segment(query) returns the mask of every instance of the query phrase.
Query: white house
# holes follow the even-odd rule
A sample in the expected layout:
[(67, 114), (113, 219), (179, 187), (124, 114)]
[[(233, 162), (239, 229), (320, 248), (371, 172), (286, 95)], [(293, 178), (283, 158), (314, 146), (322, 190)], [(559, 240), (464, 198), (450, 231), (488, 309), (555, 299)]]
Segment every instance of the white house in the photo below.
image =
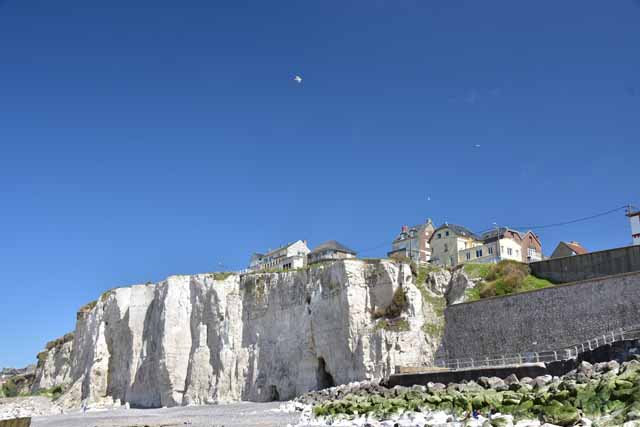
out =
[(266, 254), (254, 253), (250, 261), (249, 270), (256, 271), (274, 269), (284, 269), (284, 270), (300, 268), (305, 266), (307, 261), (307, 256), (310, 251), (305, 240), (299, 240), (268, 252)]
[(633, 212), (630, 208), (627, 214), (628, 218), (629, 216), (630, 221), (633, 245), (640, 245), (640, 210)]
[(521, 243), (522, 239), (519, 232), (504, 227), (484, 233), (480, 236), (481, 244), (468, 249), (465, 249), (459, 252), (459, 260), (463, 263), (467, 262), (474, 263), (496, 263), (503, 260), (510, 260), (523, 262), (522, 245)]
[(392, 250), (386, 254), (391, 258), (400, 256), (409, 258), (418, 264), (427, 264), (431, 259), (431, 249), (429, 244), (429, 240), (435, 228), (430, 218), (425, 223), (416, 225), (412, 227), (402, 226), (401, 231), (397, 237), (392, 241)]

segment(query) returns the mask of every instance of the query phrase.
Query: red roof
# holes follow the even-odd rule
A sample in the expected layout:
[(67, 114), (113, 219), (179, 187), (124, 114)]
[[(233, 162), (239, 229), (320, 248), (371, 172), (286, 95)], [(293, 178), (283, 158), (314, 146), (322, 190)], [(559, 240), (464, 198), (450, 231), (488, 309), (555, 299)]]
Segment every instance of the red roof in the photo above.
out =
[(574, 252), (578, 255), (588, 253), (588, 250), (586, 249), (578, 243), (576, 242), (562, 242), (567, 246)]

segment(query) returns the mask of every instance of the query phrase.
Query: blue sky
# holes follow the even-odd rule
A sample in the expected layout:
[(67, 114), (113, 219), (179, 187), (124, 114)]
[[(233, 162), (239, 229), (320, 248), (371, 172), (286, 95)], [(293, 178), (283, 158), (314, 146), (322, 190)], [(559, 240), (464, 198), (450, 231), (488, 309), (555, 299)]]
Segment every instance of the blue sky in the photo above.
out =
[[(370, 257), (383, 256), (400, 226), (431, 218), (483, 230), (495, 223), (514, 226), (548, 224), (590, 215), (630, 203), (640, 204), (638, 163), (640, 155), (640, 3), (632, 1), (544, 0), (535, 2), (451, 0), (185, 1), (152, 0), (95, 2), (76, 0), (5, 0), (0, 2), (0, 337), (0, 367), (30, 364), (46, 341), (73, 330), (77, 308), (111, 287), (162, 279), (171, 274), (243, 268), (251, 253), (303, 237), (312, 245), (334, 238)], [(539, 230), (547, 255), (560, 240), (578, 240), (591, 250), (630, 244), (630, 228), (622, 211), (587, 222)], [(305, 79), (300, 86), (291, 80), (296, 73)]]

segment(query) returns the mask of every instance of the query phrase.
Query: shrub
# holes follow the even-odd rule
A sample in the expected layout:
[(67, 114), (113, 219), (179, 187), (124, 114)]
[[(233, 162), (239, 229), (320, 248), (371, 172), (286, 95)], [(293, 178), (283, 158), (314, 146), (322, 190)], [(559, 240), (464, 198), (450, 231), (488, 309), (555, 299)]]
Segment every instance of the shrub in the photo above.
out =
[(528, 266), (528, 265), (513, 261), (504, 260), (496, 264), (482, 268), (464, 268), (468, 271), (482, 271), (481, 276), (483, 280), (474, 291), (478, 294), (479, 298), (483, 298), (506, 295), (524, 291), (544, 288), (552, 285), (551, 282), (533, 277)]
[(409, 323), (406, 319), (402, 319), (392, 320), (382, 319), (375, 326), (374, 330), (380, 330), (382, 329), (394, 332), (400, 332), (409, 331), (410, 329)]
[(55, 400), (63, 394), (65, 390), (64, 386), (60, 385), (58, 385), (48, 389), (44, 389), (37, 391), (37, 392), (33, 394), (39, 396), (44, 396), (49, 397)]
[(232, 272), (215, 272), (211, 274), (214, 280), (218, 281), (222, 281), (231, 276), (235, 273)]
[(394, 293), (391, 303), (387, 307), (383, 308), (376, 309), (373, 314), (373, 318), (382, 318), (380, 317), (394, 318), (399, 317), (404, 310), (406, 309), (407, 305), (407, 298), (404, 290), (400, 285)]
[(13, 379), (8, 379), (2, 386), (2, 394), (6, 397), (14, 397), (18, 396), (18, 389), (16, 384)]

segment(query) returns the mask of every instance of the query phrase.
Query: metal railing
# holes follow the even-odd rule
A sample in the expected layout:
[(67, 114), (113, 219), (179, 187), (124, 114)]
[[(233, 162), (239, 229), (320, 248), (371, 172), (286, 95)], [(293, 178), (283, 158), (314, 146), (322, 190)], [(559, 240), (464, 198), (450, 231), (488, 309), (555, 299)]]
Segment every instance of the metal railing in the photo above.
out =
[(574, 345), (555, 350), (551, 350), (536, 352), (523, 352), (515, 354), (504, 355), (492, 355), (453, 359), (436, 359), (433, 366), (439, 368), (454, 370), (518, 365), (538, 363), (548, 363), (573, 359), (578, 357), (579, 354), (596, 349), (598, 347), (616, 342), (628, 340), (640, 339), (640, 326), (635, 326), (629, 328), (616, 330), (593, 338), (584, 342)]

